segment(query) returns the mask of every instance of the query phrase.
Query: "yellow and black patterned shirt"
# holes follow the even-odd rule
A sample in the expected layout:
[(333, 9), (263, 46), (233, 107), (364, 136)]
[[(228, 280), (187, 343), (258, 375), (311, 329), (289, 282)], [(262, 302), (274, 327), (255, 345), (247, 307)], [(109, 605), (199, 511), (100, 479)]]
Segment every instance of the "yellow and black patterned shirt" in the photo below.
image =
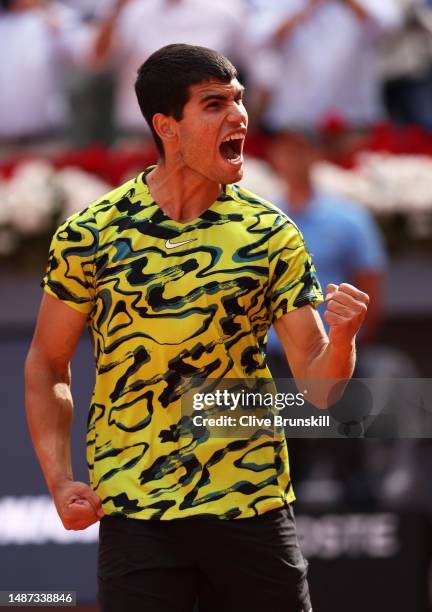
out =
[(102, 499), (105, 513), (125, 515), (140, 519), (171, 519), (189, 517), (244, 518), (265, 512), (293, 500), (286, 443), (282, 433), (271, 439), (254, 435), (249, 439), (190, 438), (182, 436), (181, 396), (189, 377), (220, 379), (271, 377), (265, 359), (265, 345), (268, 328), (281, 315), (309, 303), (318, 304), (323, 297), (300, 231), (280, 209), (235, 184), (226, 186), (218, 199), (195, 220), (185, 223), (170, 220), (152, 199), (142, 173), (67, 220), (57, 231), (52, 242), (47, 272), (42, 284), (46, 292), (87, 315), (94, 346), (96, 381), (88, 420), (87, 455), (91, 486)]

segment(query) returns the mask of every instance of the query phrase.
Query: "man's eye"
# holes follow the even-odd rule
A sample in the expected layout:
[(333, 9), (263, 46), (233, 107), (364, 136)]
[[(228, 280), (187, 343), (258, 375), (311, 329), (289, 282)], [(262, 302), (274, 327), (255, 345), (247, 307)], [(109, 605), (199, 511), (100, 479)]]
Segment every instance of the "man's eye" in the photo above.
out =
[(212, 108), (216, 108), (219, 107), (220, 103), (218, 101), (214, 101), (216, 102), (213, 102), (209, 104), (208, 104), (206, 108), (208, 109)]

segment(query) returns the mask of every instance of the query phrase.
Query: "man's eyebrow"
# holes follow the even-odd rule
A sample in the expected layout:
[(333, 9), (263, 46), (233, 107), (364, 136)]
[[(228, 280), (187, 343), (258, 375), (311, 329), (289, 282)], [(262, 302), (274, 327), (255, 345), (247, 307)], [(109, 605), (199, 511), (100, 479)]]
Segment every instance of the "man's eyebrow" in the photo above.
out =
[[(201, 103), (204, 103), (210, 100), (218, 100), (225, 101), (229, 99), (230, 95), (218, 93), (209, 93), (202, 97), (200, 100)], [(234, 96), (235, 98), (242, 95), (245, 89), (244, 86), (239, 86), (237, 90), (235, 91)]]

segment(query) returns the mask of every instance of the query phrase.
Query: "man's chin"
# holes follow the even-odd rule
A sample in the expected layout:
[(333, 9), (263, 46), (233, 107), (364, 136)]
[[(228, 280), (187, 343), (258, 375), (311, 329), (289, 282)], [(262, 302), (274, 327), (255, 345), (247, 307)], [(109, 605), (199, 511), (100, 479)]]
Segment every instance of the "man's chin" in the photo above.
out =
[(244, 164), (242, 161), (240, 164), (232, 165), (232, 167), (227, 167), (224, 173), (224, 180), (220, 181), (226, 184), (233, 183), (240, 181), (243, 177), (244, 171)]

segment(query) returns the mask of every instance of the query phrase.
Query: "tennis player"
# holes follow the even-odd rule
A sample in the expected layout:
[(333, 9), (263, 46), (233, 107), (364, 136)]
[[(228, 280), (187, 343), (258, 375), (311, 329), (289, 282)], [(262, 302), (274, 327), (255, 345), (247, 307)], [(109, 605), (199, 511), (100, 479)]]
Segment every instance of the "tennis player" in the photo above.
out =
[[(181, 397), (192, 377), (220, 379), (271, 377), (265, 359), (266, 331), (274, 324), (296, 378), (350, 378), (355, 360), (355, 338), (367, 309), (368, 296), (349, 284), (328, 286), (326, 319), (330, 327), (328, 337), (314, 306), (323, 299), (311, 260), (298, 228), (276, 206), (236, 185), (243, 175), (243, 149), (247, 128), (247, 115), (236, 70), (226, 58), (207, 48), (177, 44), (158, 49), (139, 69), (136, 91), (141, 110), (151, 129), (159, 152), (159, 162), (66, 221), (57, 231), (52, 242), (39, 317), (26, 365), (27, 413), (34, 446), (56, 507), (65, 529), (81, 530), (100, 520), (99, 597), (101, 611), (191, 612), (198, 598), (200, 612), (309, 612), (311, 606), (307, 581), (307, 563), (299, 550), (292, 507), (294, 499), (285, 436), (220, 439), (208, 435), (190, 436), (190, 420), (181, 415)], [(70, 431), (72, 416), (70, 361), (86, 323), (92, 334), (97, 377), (88, 419), (87, 454), (91, 486), (74, 480), (71, 462)]]

